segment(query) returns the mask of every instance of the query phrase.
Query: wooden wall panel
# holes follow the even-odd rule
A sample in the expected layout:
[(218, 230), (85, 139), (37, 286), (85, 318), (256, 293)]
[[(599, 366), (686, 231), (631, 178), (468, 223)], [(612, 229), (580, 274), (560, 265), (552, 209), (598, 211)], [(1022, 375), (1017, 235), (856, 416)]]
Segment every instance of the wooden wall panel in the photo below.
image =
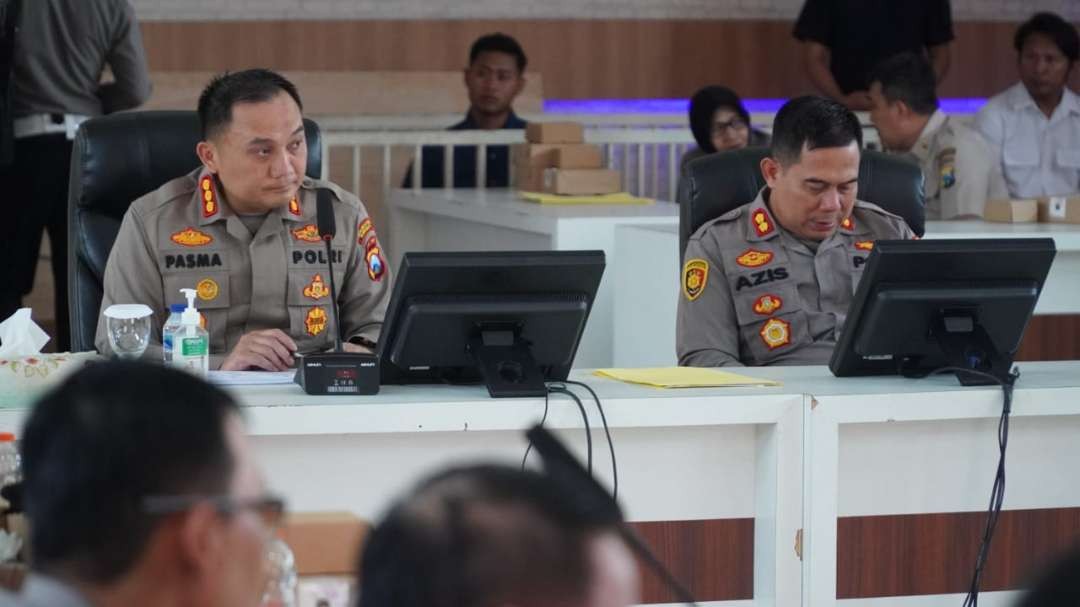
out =
[[(226, 70), (259, 65), (284, 70), (457, 70), (464, 66), (469, 45), (478, 35), (499, 30), (518, 37), (530, 58), (530, 68), (543, 74), (546, 98), (684, 98), (704, 84), (727, 83), (747, 97), (789, 97), (813, 90), (802, 67), (799, 44), (790, 37), (792, 22), (763, 20), (506, 20), (339, 21), (145, 22), (141, 25), (152, 71)], [(1010, 41), (1016, 24), (991, 22), (957, 22), (953, 67), (941, 90), (943, 96), (989, 96), (1016, 82), (1015, 57)], [(1072, 82), (1080, 89), (1079, 69)]]
[[(967, 591), (986, 517), (986, 512), (953, 513), (838, 518), (837, 553), (837, 595), (838, 599), (958, 593)], [(1051, 560), (1075, 544), (1080, 537), (1080, 508), (1005, 511), (1001, 513), (983, 578), (982, 591), (1021, 589)]]
[[(690, 591), (698, 601), (751, 600), (753, 596), (754, 519), (749, 518), (679, 521), (662, 521), (630, 523), (652, 548), (657, 557)], [(677, 599), (651, 570), (642, 567), (642, 601), (647, 604), (664, 603), (676, 603)]]
[(1080, 360), (1080, 315), (1049, 315), (1033, 317), (1028, 327), (1015, 360), (1029, 361), (1048, 360)]

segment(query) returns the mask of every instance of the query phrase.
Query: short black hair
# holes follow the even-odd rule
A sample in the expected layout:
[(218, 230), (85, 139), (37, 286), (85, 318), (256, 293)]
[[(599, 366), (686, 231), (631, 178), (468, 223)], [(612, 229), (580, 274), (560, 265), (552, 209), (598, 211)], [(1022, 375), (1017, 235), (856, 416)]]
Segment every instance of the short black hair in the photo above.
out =
[(876, 82), (880, 84), (883, 96), (890, 102), (902, 101), (915, 112), (922, 115), (932, 115), (939, 106), (936, 90), (936, 76), (929, 61), (923, 54), (914, 52), (904, 52), (892, 56), (879, 63), (871, 72), (868, 80), (871, 85)]
[(469, 64), (472, 65), (477, 59), (481, 53), (490, 52), (498, 52), (508, 54), (514, 57), (519, 73), (524, 73), (527, 65), (527, 58), (520, 44), (512, 37), (499, 31), (479, 37), (471, 46), (469, 56)]
[(861, 150), (863, 141), (861, 125), (853, 112), (838, 102), (820, 96), (802, 96), (790, 100), (781, 107), (774, 119), (770, 156), (785, 166), (799, 162), (804, 145), (810, 150), (821, 148), (845, 147), (854, 141)]
[(1058, 15), (1050, 12), (1039, 12), (1018, 27), (1014, 37), (1014, 49), (1020, 54), (1029, 37), (1034, 34), (1042, 34), (1051, 39), (1071, 64), (1076, 62), (1080, 56), (1080, 38), (1075, 27)]
[(566, 497), (565, 488), (549, 476), (502, 465), (477, 465), (449, 469), (424, 480), (408, 496), (394, 505), (367, 537), (361, 558), (359, 607), (480, 607), (508, 603), (532, 607), (582, 599), (587, 592), (591, 574), (587, 551), (588, 541), (598, 532), (615, 530), (611, 520), (580, 507)]
[(131, 571), (161, 520), (144, 512), (144, 498), (153, 495), (214, 495), (227, 493), (235, 465), (224, 434), (227, 415), (240, 412), (235, 402), (228, 394), (186, 372), (157, 365), (120, 361), (89, 364), (43, 395), (34, 407), (25, 426), (20, 446), (23, 468), (23, 494), (25, 510), (31, 522), (32, 568), (50, 574), (60, 573), (86, 583), (110, 583)]
[(739, 96), (730, 88), (722, 86), (708, 86), (699, 90), (691, 97), (689, 107), (689, 120), (692, 133), (700, 149), (707, 153), (713, 153), (717, 151), (712, 142), (711, 132), (713, 116), (718, 109), (724, 108), (732, 110), (749, 126), (750, 116)]
[(198, 111), (203, 139), (208, 139), (216, 135), (231, 122), (233, 106), (238, 103), (259, 103), (269, 101), (282, 92), (287, 93), (302, 111), (303, 107), (298, 90), (293, 83), (278, 73), (267, 69), (258, 68), (235, 72), (226, 72), (214, 77), (201, 93), (198, 103)]

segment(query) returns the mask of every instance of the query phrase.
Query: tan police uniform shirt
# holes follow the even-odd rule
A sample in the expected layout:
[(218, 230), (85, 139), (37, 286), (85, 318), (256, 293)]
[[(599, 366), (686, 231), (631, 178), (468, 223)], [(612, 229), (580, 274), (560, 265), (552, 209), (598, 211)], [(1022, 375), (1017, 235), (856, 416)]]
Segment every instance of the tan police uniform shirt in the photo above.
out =
[(938, 109), (931, 117), (911, 151), (912, 155), (921, 168), (925, 179), (926, 215), (927, 220), (981, 217), (988, 199), (1010, 198), (1000, 164), (996, 160), (991, 146), (978, 132), (952, 119)]
[[(203, 168), (171, 181), (134, 202), (125, 215), (106, 267), (102, 310), (113, 303), (144, 303), (154, 310), (152, 340), (158, 345), (170, 304), (186, 302), (180, 288), (197, 289), (196, 305), (204, 316), (210, 336), (211, 366), (216, 369), (245, 333), (277, 327), (293, 337), (301, 353), (326, 349), (333, 346), (333, 327), (325, 244), (318, 236), (316, 220), (316, 194), (321, 188), (331, 192), (337, 232), (331, 243), (343, 338), (377, 342), (390, 291), (389, 269), (372, 223), (359, 199), (329, 182), (305, 179), (296, 199), (268, 213), (254, 236), (225, 202), (216, 179)], [(101, 352), (109, 352), (103, 316), (97, 327), (96, 346)]]
[(851, 215), (834, 234), (821, 242), (816, 252), (776, 223), (766, 204), (769, 189), (765, 188), (752, 203), (741, 206), (702, 226), (689, 240), (685, 253), (677, 321), (676, 348), (680, 366), (770, 365), (826, 364), (836, 343), (864, 265), (876, 239), (909, 239), (915, 235), (902, 219), (868, 202), (856, 201)]

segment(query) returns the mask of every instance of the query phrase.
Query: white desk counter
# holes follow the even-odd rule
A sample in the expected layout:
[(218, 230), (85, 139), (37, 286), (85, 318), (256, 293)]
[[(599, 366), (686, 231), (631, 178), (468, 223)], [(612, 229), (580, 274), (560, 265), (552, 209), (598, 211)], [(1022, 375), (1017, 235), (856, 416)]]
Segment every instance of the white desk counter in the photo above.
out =
[(542, 205), (521, 200), (512, 190), (431, 189), (419, 191), (398, 189), (389, 198), (390, 221), (388, 245), (392, 261), (399, 263), (403, 251), (471, 251), (599, 249), (605, 251), (607, 266), (574, 365), (581, 368), (607, 367), (613, 363), (612, 319), (614, 304), (614, 274), (619, 264), (619, 254), (615, 246), (615, 227), (625, 225), (678, 224), (678, 205), (662, 201), (647, 205)]
[[(658, 223), (651, 225), (620, 225), (615, 228), (615, 250), (620, 263), (615, 270), (613, 323), (614, 365), (621, 367), (663, 366), (676, 364), (675, 345), (675, 321), (678, 298), (681, 294), (678, 241), (678, 224)], [(1036, 315), (1080, 314), (1080, 225), (1048, 224), (1008, 224), (972, 220), (968, 221), (932, 221), (927, 223), (925, 238), (1026, 238), (1049, 237), (1054, 238), (1057, 253), (1035, 311)]]

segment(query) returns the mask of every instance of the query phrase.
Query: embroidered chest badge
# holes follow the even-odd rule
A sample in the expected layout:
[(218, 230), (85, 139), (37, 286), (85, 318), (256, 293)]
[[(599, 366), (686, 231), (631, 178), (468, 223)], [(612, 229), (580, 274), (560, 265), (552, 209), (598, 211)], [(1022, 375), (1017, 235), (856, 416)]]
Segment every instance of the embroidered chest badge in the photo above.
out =
[(782, 298), (771, 294), (766, 294), (758, 298), (753, 305), (753, 311), (758, 314), (768, 316), (781, 309), (783, 304)]
[(325, 310), (321, 306), (317, 306), (310, 309), (307, 314), (305, 320), (305, 328), (307, 333), (312, 336), (316, 336), (320, 334), (326, 329), (327, 317)]
[(751, 268), (759, 267), (772, 261), (774, 255), (772, 252), (749, 249), (736, 258), (736, 263), (741, 266)]
[(766, 346), (771, 350), (790, 344), (791, 338), (791, 331), (789, 323), (779, 318), (771, 318), (764, 323), (760, 329), (759, 334)]
[(170, 236), (170, 240), (175, 243), (187, 247), (198, 247), (206, 245), (213, 241), (213, 237), (208, 234), (202, 232), (191, 227), (189, 227), (181, 231), (175, 233)]

